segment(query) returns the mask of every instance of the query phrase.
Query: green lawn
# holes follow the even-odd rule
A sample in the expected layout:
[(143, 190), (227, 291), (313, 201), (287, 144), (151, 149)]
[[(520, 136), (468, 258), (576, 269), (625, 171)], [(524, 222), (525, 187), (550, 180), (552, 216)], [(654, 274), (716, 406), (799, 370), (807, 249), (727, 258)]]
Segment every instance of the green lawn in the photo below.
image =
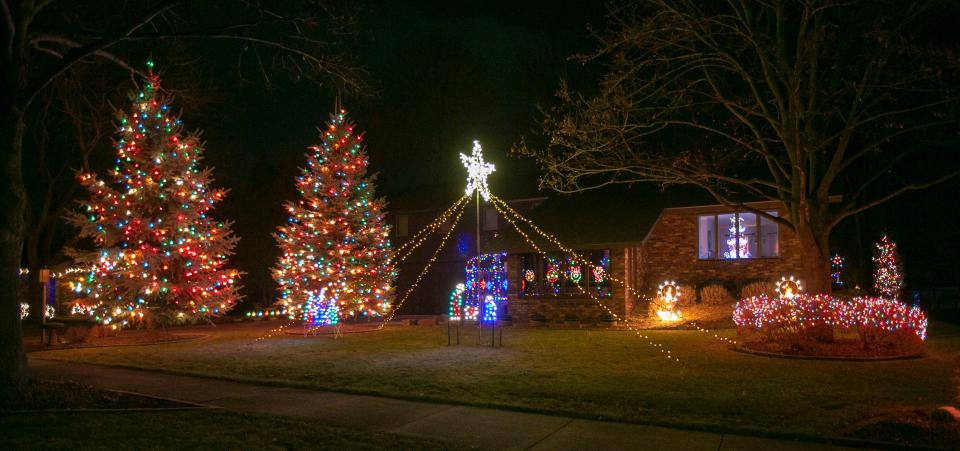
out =
[(149, 449), (229, 449), (233, 450), (266, 449), (350, 449), (369, 450), (392, 449), (454, 449), (439, 442), (392, 434), (357, 431), (320, 426), (302, 420), (207, 410), (144, 412), (87, 412), (24, 414), (11, 414), (0, 416), (0, 431), (4, 450)]
[(581, 416), (709, 428), (839, 435), (851, 424), (868, 417), (906, 408), (929, 408), (954, 402), (960, 382), (960, 327), (937, 324), (931, 326), (926, 358), (911, 360), (868, 363), (773, 359), (734, 352), (710, 335), (692, 331), (645, 331), (680, 358), (681, 365), (663, 358), (660, 351), (629, 331), (506, 328), (503, 349), (476, 345), (475, 334), (459, 347), (447, 347), (445, 327), (395, 328), (379, 332), (350, 334), (344, 338), (285, 336), (254, 342), (260, 330), (240, 329), (218, 332), (206, 340), (159, 346), (79, 349), (39, 353), (37, 357), (113, 364), (281, 384), (553, 412)]

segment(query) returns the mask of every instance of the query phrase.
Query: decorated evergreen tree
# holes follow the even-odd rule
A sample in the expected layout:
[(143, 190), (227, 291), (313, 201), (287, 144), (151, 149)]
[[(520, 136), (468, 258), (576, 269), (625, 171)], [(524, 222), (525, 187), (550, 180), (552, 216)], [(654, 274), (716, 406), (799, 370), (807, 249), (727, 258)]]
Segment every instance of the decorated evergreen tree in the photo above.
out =
[(389, 229), (384, 220), (385, 200), (374, 197), (374, 178), (366, 175), (368, 160), (362, 142), (362, 134), (355, 133), (353, 123), (346, 119), (346, 111), (340, 110), (322, 131), (321, 145), (311, 148), (307, 155), (307, 166), (295, 180), (301, 196), (299, 200), (284, 204), (290, 215), (286, 224), (278, 228), (276, 235), (282, 254), (274, 271), (274, 277), (281, 289), (280, 304), (292, 319), (298, 317), (318, 325), (331, 324), (344, 317), (368, 318), (382, 315), (389, 310), (393, 294), (393, 285), (396, 274), (392, 263), (393, 251), (388, 237)]
[(81, 182), (91, 196), (70, 220), (80, 228), (80, 237), (92, 239), (94, 252), (73, 252), (79, 261), (93, 268), (74, 283), (74, 291), (86, 298), (88, 311), (104, 324), (125, 325), (144, 320), (149, 325), (190, 321), (222, 314), (234, 306), (239, 299), (237, 282), (240, 272), (225, 266), (239, 238), (232, 233), (230, 223), (219, 222), (210, 216), (211, 210), (226, 194), (225, 190), (211, 188), (211, 168), (200, 168), (203, 148), (196, 134), (183, 135), (181, 120), (172, 113), (167, 98), (161, 94), (159, 78), (152, 73), (152, 64), (148, 62), (149, 78), (142, 91), (132, 98), (133, 106), (128, 113), (120, 112), (116, 146), (117, 158), (108, 183), (93, 174), (80, 174)]
[(885, 235), (875, 245), (876, 250), (873, 259), (875, 265), (874, 278), (874, 289), (878, 296), (894, 300), (898, 300), (901, 294), (903, 277), (900, 266), (898, 253), (896, 244)]

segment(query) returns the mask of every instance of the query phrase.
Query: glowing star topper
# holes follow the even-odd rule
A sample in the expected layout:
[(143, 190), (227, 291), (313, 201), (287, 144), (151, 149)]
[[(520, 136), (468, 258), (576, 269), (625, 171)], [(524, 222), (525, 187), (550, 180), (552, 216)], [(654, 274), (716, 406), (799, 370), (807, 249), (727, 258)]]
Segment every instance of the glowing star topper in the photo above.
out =
[(467, 169), (468, 173), (467, 186), (465, 192), (467, 196), (473, 195), (474, 189), (478, 191), (485, 201), (489, 201), (490, 197), (490, 193), (487, 183), (487, 176), (496, 170), (494, 165), (483, 161), (482, 148), (478, 140), (474, 140), (473, 145), (472, 153), (469, 157), (461, 152), (460, 157), (461, 161)]

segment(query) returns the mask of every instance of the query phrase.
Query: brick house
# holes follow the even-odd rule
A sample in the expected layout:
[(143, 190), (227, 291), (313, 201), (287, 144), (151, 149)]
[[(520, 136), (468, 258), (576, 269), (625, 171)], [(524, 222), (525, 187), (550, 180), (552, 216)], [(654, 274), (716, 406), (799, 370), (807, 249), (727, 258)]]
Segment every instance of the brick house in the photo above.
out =
[[(647, 304), (628, 293), (623, 284), (610, 280), (615, 277), (637, 292), (650, 296), (662, 280), (674, 280), (686, 287), (699, 288), (707, 284), (722, 284), (735, 298), (744, 284), (760, 280), (772, 280), (801, 271), (797, 239), (791, 231), (764, 217), (748, 211), (738, 212), (720, 205), (706, 205), (685, 197), (654, 194), (651, 200), (632, 206), (625, 198), (635, 199), (640, 196), (588, 195), (514, 198), (509, 204), (603, 271), (594, 272), (583, 262), (574, 261), (545, 239), (536, 242), (547, 255), (539, 255), (490, 204), (482, 204), (480, 210), (481, 252), (507, 252), (508, 312), (516, 321), (526, 321), (532, 314), (541, 314), (552, 322), (563, 321), (565, 316), (574, 315), (585, 321), (597, 320), (605, 311), (586, 292), (592, 294), (618, 315), (643, 316), (647, 314)], [(464, 261), (476, 254), (476, 208), (470, 203), (463, 219), (436, 260), (430, 274), (412, 294), (403, 311), (409, 313), (446, 313), (449, 292), (463, 277)], [(441, 209), (401, 210), (392, 213), (396, 246), (438, 215)], [(400, 266), (400, 296), (427, 261), (438, 243), (438, 237), (425, 243), (421, 249)], [(759, 202), (749, 206), (778, 215), (785, 214), (774, 202)], [(670, 202), (702, 204), (679, 207), (662, 205)]]

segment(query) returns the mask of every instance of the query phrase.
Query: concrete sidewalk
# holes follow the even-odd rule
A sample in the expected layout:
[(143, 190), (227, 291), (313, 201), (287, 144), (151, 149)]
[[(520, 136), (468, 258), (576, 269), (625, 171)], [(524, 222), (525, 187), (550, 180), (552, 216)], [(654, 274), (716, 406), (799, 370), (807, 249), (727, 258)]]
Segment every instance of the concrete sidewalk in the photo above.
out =
[(484, 408), (390, 399), (381, 397), (344, 394), (323, 391), (265, 386), (94, 365), (30, 359), (30, 370), (36, 377), (55, 380), (70, 380), (101, 388), (121, 390), (227, 408), (238, 411), (309, 418), (326, 425), (414, 435), (444, 440), (467, 447), (488, 449), (575, 450), (600, 449), (607, 451), (625, 449), (674, 450), (831, 450), (852, 449), (831, 445), (685, 430), (651, 426), (587, 420)]

